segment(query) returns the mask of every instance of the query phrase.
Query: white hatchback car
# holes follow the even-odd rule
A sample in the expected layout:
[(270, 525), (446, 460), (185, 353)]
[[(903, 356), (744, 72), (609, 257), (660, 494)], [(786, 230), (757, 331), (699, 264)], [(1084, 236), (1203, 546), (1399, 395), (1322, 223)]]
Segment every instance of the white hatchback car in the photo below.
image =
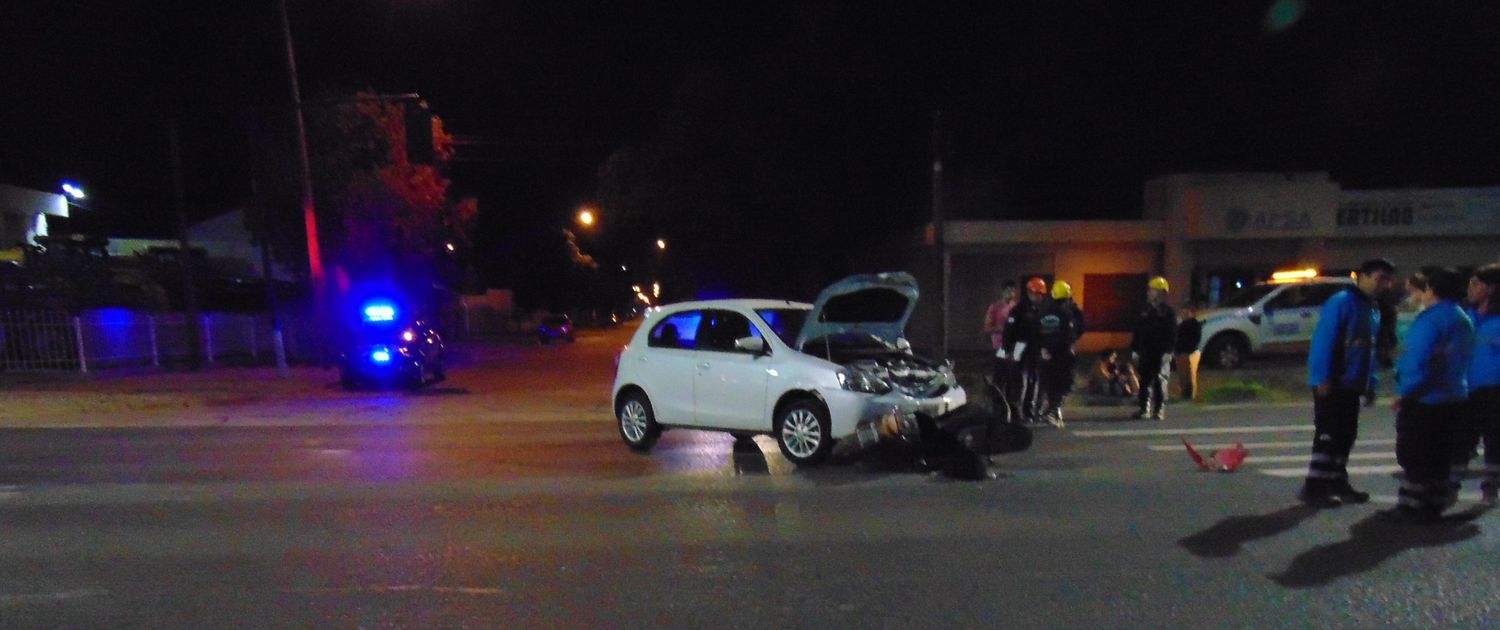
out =
[(612, 397), (620, 434), (630, 449), (649, 450), (665, 427), (726, 431), (739, 437), (772, 434), (786, 457), (797, 464), (817, 464), (829, 455), (835, 442), (859, 434), (861, 443), (873, 438), (877, 425), (909, 422), (917, 413), (937, 417), (966, 404), (966, 392), (957, 384), (951, 365), (914, 356), (902, 334), (919, 295), (915, 280), (906, 272), (851, 276), (825, 289), (814, 304), (785, 301), (736, 299), (679, 303), (651, 311), (618, 358)]

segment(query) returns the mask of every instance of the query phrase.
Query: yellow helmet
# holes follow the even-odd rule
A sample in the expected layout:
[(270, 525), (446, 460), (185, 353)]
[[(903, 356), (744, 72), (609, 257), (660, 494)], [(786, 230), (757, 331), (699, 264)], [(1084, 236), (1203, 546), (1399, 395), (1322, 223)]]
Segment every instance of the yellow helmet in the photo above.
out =
[(1163, 277), (1157, 276), (1150, 279), (1148, 283), (1148, 288), (1156, 289), (1165, 292), (1169, 292), (1169, 282)]
[(1065, 281), (1059, 280), (1056, 280), (1052, 286), (1051, 295), (1053, 299), (1063, 299), (1072, 297), (1072, 292), (1071, 285)]

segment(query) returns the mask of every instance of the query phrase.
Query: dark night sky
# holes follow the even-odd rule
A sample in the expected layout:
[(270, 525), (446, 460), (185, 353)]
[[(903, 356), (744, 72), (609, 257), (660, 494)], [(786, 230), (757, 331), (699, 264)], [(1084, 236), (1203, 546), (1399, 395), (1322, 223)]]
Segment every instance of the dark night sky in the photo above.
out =
[[(475, 0), (288, 0), (306, 97), (364, 89), (422, 93), (454, 134), (469, 139), (452, 171), (456, 190), (480, 197), (483, 216), (478, 242), (495, 278), (507, 261), (499, 252), (539, 225), (560, 224), (577, 204), (594, 198), (599, 167), (619, 149), (672, 146), (683, 134), (705, 147), (718, 191), (763, 190), (749, 208), (725, 194), (704, 221), (769, 205), (817, 230), (859, 216), (876, 230), (910, 228), (925, 217), (930, 111), (944, 110), (950, 206), (959, 217), (1128, 218), (1138, 214), (1142, 180), (1174, 171), (1329, 169), (1346, 187), (1500, 185), (1500, 8), (1493, 2), (1306, 3), (1284, 31), (1268, 25), (1273, 2), (1054, 2), (869, 4), (853, 2), (638, 3), (498, 2)], [(195, 2), (12, 0), (0, 6), (0, 181), (49, 189), (68, 177), (90, 189), (98, 212), (163, 225), (170, 199), (161, 112), (180, 112), (192, 210), (199, 215), (249, 196), (247, 121), (287, 101), (274, 0)], [(602, 253), (625, 256), (623, 243), (594, 243)]]

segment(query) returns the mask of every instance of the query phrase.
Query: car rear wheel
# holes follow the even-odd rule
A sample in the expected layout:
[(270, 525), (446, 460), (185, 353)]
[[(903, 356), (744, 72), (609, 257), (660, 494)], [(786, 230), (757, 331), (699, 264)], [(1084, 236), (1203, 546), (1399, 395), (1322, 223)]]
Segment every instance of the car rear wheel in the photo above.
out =
[(648, 451), (660, 437), (661, 428), (654, 418), (654, 413), (647, 397), (641, 392), (634, 392), (622, 397), (616, 408), (618, 426), (621, 437), (629, 448), (638, 451)]
[(1247, 345), (1241, 338), (1231, 335), (1219, 335), (1210, 340), (1204, 351), (1204, 358), (1209, 367), (1220, 369), (1235, 369), (1241, 367), (1249, 353)]
[(775, 436), (781, 451), (787, 459), (798, 465), (816, 465), (826, 459), (833, 447), (831, 424), (827, 410), (817, 401), (804, 399), (792, 402), (783, 408), (776, 421)]

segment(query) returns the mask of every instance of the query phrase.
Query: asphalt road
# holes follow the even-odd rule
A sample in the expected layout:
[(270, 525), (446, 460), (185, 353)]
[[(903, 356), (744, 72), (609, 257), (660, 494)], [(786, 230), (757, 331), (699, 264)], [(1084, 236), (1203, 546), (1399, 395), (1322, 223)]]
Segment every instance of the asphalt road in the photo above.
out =
[[(1032, 451), (998, 458), (992, 481), (964, 482), (855, 464), (804, 470), (786, 464), (768, 437), (736, 447), (726, 435), (670, 431), (650, 456), (630, 453), (620, 444), (608, 412), (607, 387), (624, 331), (590, 334), (571, 345), (474, 347), (448, 384), (428, 394), (343, 393), (331, 388), (333, 373), (303, 371), (301, 388), (260, 387), (226, 369), (213, 376), (214, 398), (150, 388), (150, 379), (7, 390), (8, 400), (35, 399), (24, 426), (67, 426), (0, 431), (0, 627), (878, 627), (1485, 626), (1497, 623), (1497, 517), (1461, 504), (1462, 513), (1437, 526), (1404, 525), (1375, 515), (1395, 495), (1390, 411), (1371, 410), (1362, 429), (1355, 482), (1378, 495), (1372, 504), (1314, 512), (1293, 502), (1311, 423), (1305, 407), (1174, 408), (1165, 423), (1123, 421), (1115, 409), (1076, 413), (1066, 429), (1042, 431)], [(1253, 458), (1233, 475), (1197, 472), (1176, 441), (1184, 435), (1208, 448), (1240, 440)], [(108, 392), (91, 406), (138, 394), (172, 402), (83, 417), (65, 416), (70, 398)]]

